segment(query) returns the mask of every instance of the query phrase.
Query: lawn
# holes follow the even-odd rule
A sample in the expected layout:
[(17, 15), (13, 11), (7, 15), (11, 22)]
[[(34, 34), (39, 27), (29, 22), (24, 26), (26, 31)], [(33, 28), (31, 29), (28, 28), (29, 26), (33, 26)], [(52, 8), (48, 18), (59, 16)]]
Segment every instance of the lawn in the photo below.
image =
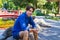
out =
[(45, 16), (46, 19), (50, 19), (58, 21), (60, 20), (60, 17), (49, 16)]

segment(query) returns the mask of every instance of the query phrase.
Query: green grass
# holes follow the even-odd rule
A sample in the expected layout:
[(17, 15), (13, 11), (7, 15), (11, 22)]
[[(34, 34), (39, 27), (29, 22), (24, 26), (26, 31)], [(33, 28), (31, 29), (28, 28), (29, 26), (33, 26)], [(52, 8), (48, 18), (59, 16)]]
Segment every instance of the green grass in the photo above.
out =
[(50, 19), (58, 21), (59, 19), (60, 21), (60, 18), (59, 17), (49, 16), (45, 16), (46, 19)]

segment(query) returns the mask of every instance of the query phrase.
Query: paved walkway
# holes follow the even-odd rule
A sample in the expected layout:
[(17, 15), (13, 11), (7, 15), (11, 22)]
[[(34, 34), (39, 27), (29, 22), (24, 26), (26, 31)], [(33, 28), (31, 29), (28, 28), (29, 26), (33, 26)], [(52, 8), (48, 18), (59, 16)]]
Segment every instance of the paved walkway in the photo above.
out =
[(56, 21), (48, 19), (44, 19), (51, 27), (50, 28), (42, 27), (41, 26), (42, 30), (43, 31), (40, 31), (38, 35), (39, 35), (39, 40), (41, 39), (42, 40), (60, 40), (60, 21)]

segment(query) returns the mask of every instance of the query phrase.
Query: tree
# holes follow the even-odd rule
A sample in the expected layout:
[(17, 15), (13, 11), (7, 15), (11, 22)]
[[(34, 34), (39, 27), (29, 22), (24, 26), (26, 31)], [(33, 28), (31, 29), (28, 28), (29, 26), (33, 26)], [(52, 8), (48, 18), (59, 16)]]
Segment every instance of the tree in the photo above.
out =
[(7, 2), (3, 4), (3, 7), (6, 9), (8, 9), (9, 6)]
[(47, 11), (51, 11), (54, 15), (55, 13), (55, 17), (58, 12), (58, 2), (46, 2), (44, 6), (43, 4), (43, 9), (47, 9)]
[(58, 12), (60, 15), (60, 1), (58, 1)]
[(0, 0), (0, 8), (2, 8), (2, 0)]
[(16, 6), (25, 7), (27, 4), (28, 6), (28, 0), (12, 0), (13, 2)]
[(37, 0), (13, 0), (13, 1), (16, 6), (25, 7), (28, 5), (35, 6), (33, 7), (37, 8)]

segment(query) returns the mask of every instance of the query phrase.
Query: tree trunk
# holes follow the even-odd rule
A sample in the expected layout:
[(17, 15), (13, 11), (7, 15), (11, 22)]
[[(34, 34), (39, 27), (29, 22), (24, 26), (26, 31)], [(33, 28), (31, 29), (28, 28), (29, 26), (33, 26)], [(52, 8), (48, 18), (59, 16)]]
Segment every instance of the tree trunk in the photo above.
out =
[(58, 14), (55, 14), (55, 18), (56, 16)]
[(33, 4), (34, 8), (37, 8), (37, 0), (33, 1)]
[(59, 3), (58, 8), (58, 12), (60, 15), (60, 1), (57, 3)]

